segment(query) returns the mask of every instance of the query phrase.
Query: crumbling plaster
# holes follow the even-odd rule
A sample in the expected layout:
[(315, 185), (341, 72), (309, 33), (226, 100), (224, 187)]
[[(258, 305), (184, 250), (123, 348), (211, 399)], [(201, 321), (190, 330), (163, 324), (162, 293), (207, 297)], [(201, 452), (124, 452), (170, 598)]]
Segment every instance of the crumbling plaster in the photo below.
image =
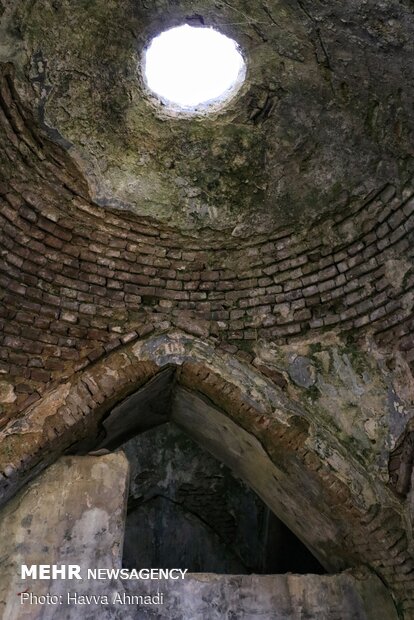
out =
[[(85, 370), (57, 388), (47, 398), (33, 405), (23, 418), (2, 430), (0, 444), (4, 458), (2, 492), (4, 499), (64, 451), (75, 452), (101, 446), (101, 424), (113, 405), (143, 386), (163, 368), (177, 366), (177, 389), (172, 395), (171, 418), (251, 486), (271, 508), (308, 546), (326, 567), (335, 570), (366, 563), (377, 571), (399, 598), (411, 601), (409, 575), (412, 558), (412, 537), (409, 508), (390, 487), (383, 454), (384, 442), (391, 442), (380, 425), (373, 425), (375, 444), (364, 433), (366, 422), (382, 416), (387, 393), (387, 383), (382, 370), (367, 359), (365, 364), (372, 376), (368, 389), (358, 370), (351, 365), (352, 357), (332, 346), (317, 350), (333, 361), (330, 370), (316, 371), (316, 380), (323, 390), (313, 386), (302, 388), (289, 378), (290, 362), (283, 367), (284, 351), (275, 352), (275, 364), (285, 381), (284, 387), (277, 386), (251, 365), (244, 363), (198, 339), (176, 332), (132, 343)], [(353, 419), (354, 431), (351, 437), (345, 413), (357, 385), (361, 406)], [(396, 554), (397, 567), (388, 561), (390, 549)], [(308, 364), (317, 362), (310, 351)], [(364, 353), (359, 352), (358, 362), (365, 361)], [(339, 376), (334, 364), (343, 366)], [(323, 389), (331, 396), (324, 401)], [(341, 413), (333, 417), (332, 408)], [(131, 418), (129, 432), (135, 427)]]
[[(19, 493), (0, 514), (0, 540), (2, 549), (8, 552), (7, 559), (0, 564), (0, 612), (10, 620), (50, 620), (58, 615), (63, 620), (123, 619), (128, 620), (158, 617), (168, 620), (176, 616), (183, 620), (208, 620), (235, 617), (246, 620), (258, 615), (265, 620), (287, 620), (304, 612), (309, 620), (349, 620), (356, 618), (377, 620), (381, 612), (389, 620), (397, 618), (395, 607), (389, 592), (372, 572), (360, 569), (330, 576), (308, 575), (242, 575), (186, 574), (184, 581), (162, 579), (158, 581), (98, 580), (88, 579), (88, 569), (118, 570), (121, 566), (128, 480), (128, 461), (122, 453), (101, 456), (64, 457), (41, 474), (31, 487)], [(44, 564), (45, 549), (57, 567), (70, 563), (79, 568), (82, 580), (37, 579), (29, 581), (20, 575), (20, 563)], [(17, 592), (33, 595), (27, 586), (29, 582), (37, 597), (55, 597), (55, 603), (44, 605), (20, 601)], [(137, 595), (153, 597), (158, 591), (163, 596), (149, 605), (133, 603), (129, 596)], [(90, 604), (86, 604), (86, 597), (90, 597)], [(122, 603), (114, 601), (117, 595)]]
[[(386, 181), (402, 187), (412, 176), (413, 116), (411, 106), (413, 83), (409, 66), (413, 51), (414, 23), (408, 4), (399, 1), (376, 4), (373, 12), (371, 2), (319, 3), (277, 1), (256, 3), (239, 0), (233, 2), (113, 1), (101, 0), (93, 2), (39, 0), (35, 2), (3, 2), (0, 60), (13, 62), (19, 78), (17, 85), (50, 135), (67, 148), (87, 176), (93, 199), (105, 206), (110, 205), (192, 229), (203, 227), (234, 230), (232, 234), (246, 236), (253, 230), (264, 232), (287, 223), (297, 225), (363, 199)], [(214, 27), (238, 41), (247, 61), (248, 75), (241, 94), (223, 113), (199, 120), (169, 119), (145, 91), (141, 70), (142, 51), (155, 33), (185, 22)]]
[[(390, 588), (407, 620), (414, 615), (412, 523), (414, 510), (413, 467), (414, 270), (413, 263), (414, 222), (412, 89), (413, 19), (409, 2), (231, 2), (164, 2), (38, 0), (31, 2), (0, 0), (0, 204), (1, 239), (0, 284), (0, 497), (4, 501), (64, 452), (84, 448), (117, 425), (110, 413), (135, 394), (140, 403), (150, 403), (157, 388), (176, 416), (214, 450), (228, 427), (238, 458), (230, 462), (254, 486), (263, 474), (261, 494), (331, 569), (366, 562)], [(182, 22), (214, 25), (240, 42), (248, 64), (247, 80), (238, 97), (217, 115), (194, 119), (170, 118), (144, 90), (140, 72), (140, 52), (155, 33)], [(216, 455), (230, 460), (231, 440)], [(197, 430), (190, 412), (191, 406), (203, 422)], [(307, 522), (324, 525), (315, 532), (305, 531)], [(149, 420), (142, 415), (134, 422), (145, 427)]]

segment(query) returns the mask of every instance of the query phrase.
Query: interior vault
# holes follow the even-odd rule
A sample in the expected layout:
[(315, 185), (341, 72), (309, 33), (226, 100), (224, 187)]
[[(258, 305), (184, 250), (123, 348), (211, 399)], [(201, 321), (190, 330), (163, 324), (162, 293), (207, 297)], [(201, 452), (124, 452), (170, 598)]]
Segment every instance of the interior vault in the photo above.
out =
[[(117, 449), (139, 436), (161, 433), (172, 424), (245, 483), (312, 553), (329, 573), (318, 581), (286, 577), (257, 581), (250, 575), (223, 578), (217, 615), (238, 587), (247, 587), (247, 599), (257, 611), (255, 587), (274, 605), (269, 588), (303, 587), (303, 591), (333, 592), (329, 615), (345, 587), (364, 596), (371, 579), (331, 573), (362, 565), (389, 589), (404, 620), (414, 616), (414, 112), (414, 19), (411, 0), (292, 0), (93, 0), (0, 0), (0, 502), (6, 515), (27, 492), (29, 509), (36, 504), (36, 484), (52, 475), (67, 481), (76, 496), (76, 477), (65, 478), (68, 462), (81, 472), (97, 458), (110, 481), (120, 473), (124, 489), (127, 466)], [(239, 43), (246, 65), (246, 77), (234, 97), (208, 115), (174, 116), (148, 90), (143, 73), (145, 50), (156, 35), (175, 26), (215, 29)], [(9, 557), (19, 536), (30, 537), (22, 523), (2, 543)], [(188, 589), (209, 597), (214, 586), (197, 578)], [(108, 458), (87, 456), (90, 451), (108, 449)], [(121, 515), (124, 496), (111, 497)], [(252, 614), (236, 603), (231, 613)], [(293, 604), (290, 597), (280, 596), (279, 604)], [(53, 493), (65, 502), (57, 483)], [(12, 578), (0, 581), (20, 589)], [(79, 519), (89, 509), (79, 504)]]

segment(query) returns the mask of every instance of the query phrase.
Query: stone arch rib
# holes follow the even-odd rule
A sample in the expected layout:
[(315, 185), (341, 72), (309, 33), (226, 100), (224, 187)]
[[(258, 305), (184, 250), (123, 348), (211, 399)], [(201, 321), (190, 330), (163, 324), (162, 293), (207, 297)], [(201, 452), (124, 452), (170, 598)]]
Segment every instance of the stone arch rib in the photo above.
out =
[(414, 566), (403, 524), (396, 508), (397, 500), (392, 492), (382, 487), (375, 488), (351, 460), (347, 463), (355, 479), (370, 486), (371, 502), (363, 504), (359, 493), (344, 483), (339, 472), (325, 463), (323, 456), (308, 439), (318, 433), (319, 444), (332, 450), (338, 449), (333, 436), (324, 435), (323, 430), (314, 428), (308, 412), (286, 396), (278, 386), (251, 367), (210, 344), (181, 332), (175, 331), (131, 343), (99, 360), (50, 392), (27, 411), (24, 417), (10, 423), (0, 434), (1, 482), (1, 498), (4, 502), (22, 485), (71, 446), (97, 430), (100, 421), (114, 406), (146, 384), (167, 366), (175, 367), (177, 386), (188, 396), (194, 395), (203, 402), (202, 414), (196, 421), (200, 427), (213, 419), (213, 426), (223, 424), (231, 440), (227, 441), (223, 435), (222, 444), (239, 451), (231, 463), (243, 463), (245, 476), (266, 502), (309, 547), (328, 569), (333, 570), (365, 564), (377, 572), (399, 599), (410, 605), (413, 598), (411, 576)]

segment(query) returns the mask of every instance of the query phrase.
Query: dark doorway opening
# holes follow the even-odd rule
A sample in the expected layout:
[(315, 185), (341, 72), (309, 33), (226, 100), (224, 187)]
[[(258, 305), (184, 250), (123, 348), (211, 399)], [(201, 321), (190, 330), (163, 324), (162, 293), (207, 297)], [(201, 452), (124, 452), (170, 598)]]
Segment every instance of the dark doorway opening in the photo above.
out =
[(233, 475), (231, 470), (204, 450), (178, 426), (170, 422), (146, 431), (126, 441), (122, 446), (131, 464), (131, 480), (123, 558), (124, 566), (128, 568), (186, 568), (191, 572), (211, 572), (221, 574), (262, 574), (290, 572), (324, 574), (325, 570), (302, 542), (279, 520), (249, 487)]
[[(204, 396), (180, 386), (175, 380), (175, 367), (168, 365), (138, 390), (119, 402), (102, 420), (94, 437), (90, 436), (71, 449), (80, 454), (99, 449), (124, 450), (131, 464), (131, 479), (125, 535), (123, 562), (126, 568), (185, 568), (194, 573), (241, 574), (309, 573), (325, 574), (326, 570), (308, 548), (283, 521), (276, 516), (278, 501), (277, 481), (272, 470), (273, 464), (258, 441), (234, 423)], [(269, 504), (276, 506), (271, 511)]]

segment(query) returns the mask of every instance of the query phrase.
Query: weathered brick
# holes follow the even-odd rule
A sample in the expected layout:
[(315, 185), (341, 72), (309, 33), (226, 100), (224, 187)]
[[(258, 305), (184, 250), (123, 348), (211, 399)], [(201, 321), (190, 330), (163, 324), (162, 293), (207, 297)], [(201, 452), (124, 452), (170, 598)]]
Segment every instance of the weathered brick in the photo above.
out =
[(51, 375), (49, 371), (44, 370), (37, 368), (33, 368), (30, 372), (30, 378), (34, 381), (45, 383), (50, 381)]

